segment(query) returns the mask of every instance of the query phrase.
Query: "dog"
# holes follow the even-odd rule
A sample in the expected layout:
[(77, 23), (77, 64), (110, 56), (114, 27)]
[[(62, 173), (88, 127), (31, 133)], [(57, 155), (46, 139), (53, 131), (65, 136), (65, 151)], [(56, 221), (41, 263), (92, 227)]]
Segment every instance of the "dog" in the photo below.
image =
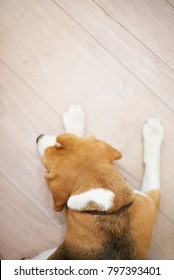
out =
[(43, 163), (47, 171), (45, 177), (52, 194), (55, 211), (61, 211), (65, 208), (67, 223), (67, 228), (64, 241), (59, 247), (45, 252), (33, 259), (66, 260), (74, 259), (79, 260), (95, 259), (97, 260), (106, 259), (123, 260), (146, 259), (151, 241), (153, 227), (159, 206), (160, 202), (160, 150), (164, 135), (164, 129), (157, 118), (152, 118), (148, 119), (143, 128), (144, 150), (144, 160), (145, 168), (141, 191), (136, 191), (127, 183), (114, 164), (114, 160), (119, 160), (122, 156), (121, 152), (105, 142), (94, 137), (84, 137), (85, 117), (80, 105), (71, 105), (63, 117), (65, 133), (57, 137), (48, 135), (40, 135), (37, 139), (38, 149), (43, 161)]

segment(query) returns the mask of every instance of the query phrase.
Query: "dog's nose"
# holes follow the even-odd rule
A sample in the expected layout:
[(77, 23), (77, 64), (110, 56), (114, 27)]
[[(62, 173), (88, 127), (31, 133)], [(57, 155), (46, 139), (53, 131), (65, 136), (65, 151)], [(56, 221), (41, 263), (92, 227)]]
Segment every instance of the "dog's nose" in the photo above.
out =
[(45, 151), (48, 147), (56, 145), (56, 136), (50, 135), (41, 134), (36, 140), (37, 146), (38, 146), (38, 150), (41, 156), (43, 156)]
[(38, 136), (36, 140), (37, 145), (40, 139), (41, 138), (45, 135), (43, 134), (42, 134)]

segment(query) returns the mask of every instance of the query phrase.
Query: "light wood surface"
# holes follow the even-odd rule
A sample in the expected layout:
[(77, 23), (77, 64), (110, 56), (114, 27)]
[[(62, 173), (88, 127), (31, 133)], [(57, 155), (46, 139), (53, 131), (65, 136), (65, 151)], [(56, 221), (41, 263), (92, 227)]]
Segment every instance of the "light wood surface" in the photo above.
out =
[(161, 160), (161, 207), (154, 228), (152, 244), (148, 259), (174, 259), (174, 123), (174, 0), (137, 0), (133, 1), (125, 0), (16, 0), (0, 0), (0, 166), (0, 258), (5, 259), (19, 259), (25, 257), (31, 257), (44, 250), (60, 244), (63, 239), (66, 227), (66, 223), (64, 213), (55, 213), (52, 208), (52, 198), (43, 177), (44, 171), (36, 147), (35, 140), (40, 133), (59, 134), (63, 132), (61, 116), (68, 106), (74, 103), (81, 103), (86, 115), (86, 135), (94, 134), (98, 137), (107, 141), (122, 151), (124, 158), (117, 163), (125, 178), (137, 189), (140, 188), (143, 171), (142, 126), (148, 117), (155, 116), (159, 118), (165, 127), (165, 139), (162, 147)]

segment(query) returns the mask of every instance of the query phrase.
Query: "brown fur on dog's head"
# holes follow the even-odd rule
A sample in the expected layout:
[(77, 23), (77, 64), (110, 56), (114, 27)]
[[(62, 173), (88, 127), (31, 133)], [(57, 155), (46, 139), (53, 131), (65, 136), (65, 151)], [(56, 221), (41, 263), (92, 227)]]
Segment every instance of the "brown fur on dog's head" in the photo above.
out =
[(72, 134), (64, 134), (57, 137), (57, 145), (47, 148), (44, 155), (43, 161), (46, 168), (48, 170), (45, 176), (53, 196), (54, 208), (57, 211), (61, 211), (66, 205), (69, 198), (72, 194), (78, 194), (93, 188), (104, 188), (110, 190), (115, 193), (117, 198), (113, 209), (119, 208), (129, 201), (132, 194), (131, 188), (127, 185), (122, 183), (123, 179), (115, 169), (113, 165), (114, 160), (120, 159), (122, 155), (119, 151), (103, 141), (98, 140), (93, 137), (85, 138), (78, 137)]

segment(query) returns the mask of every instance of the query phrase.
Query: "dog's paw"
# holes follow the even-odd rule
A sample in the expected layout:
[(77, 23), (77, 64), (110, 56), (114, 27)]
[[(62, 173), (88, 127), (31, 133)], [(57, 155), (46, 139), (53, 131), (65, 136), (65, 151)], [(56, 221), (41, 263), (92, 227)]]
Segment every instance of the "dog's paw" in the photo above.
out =
[(65, 132), (70, 133), (72, 133), (78, 136), (79, 136), (83, 137), (84, 135), (85, 120), (85, 116), (83, 111), (80, 105), (78, 104), (74, 105), (69, 106), (68, 110), (63, 114), (63, 121)]
[(145, 146), (150, 148), (150, 147), (154, 148), (155, 147), (160, 148), (162, 142), (164, 137), (164, 129), (160, 122), (157, 118), (149, 118), (145, 124), (144, 123), (143, 130), (143, 134), (144, 142)]

